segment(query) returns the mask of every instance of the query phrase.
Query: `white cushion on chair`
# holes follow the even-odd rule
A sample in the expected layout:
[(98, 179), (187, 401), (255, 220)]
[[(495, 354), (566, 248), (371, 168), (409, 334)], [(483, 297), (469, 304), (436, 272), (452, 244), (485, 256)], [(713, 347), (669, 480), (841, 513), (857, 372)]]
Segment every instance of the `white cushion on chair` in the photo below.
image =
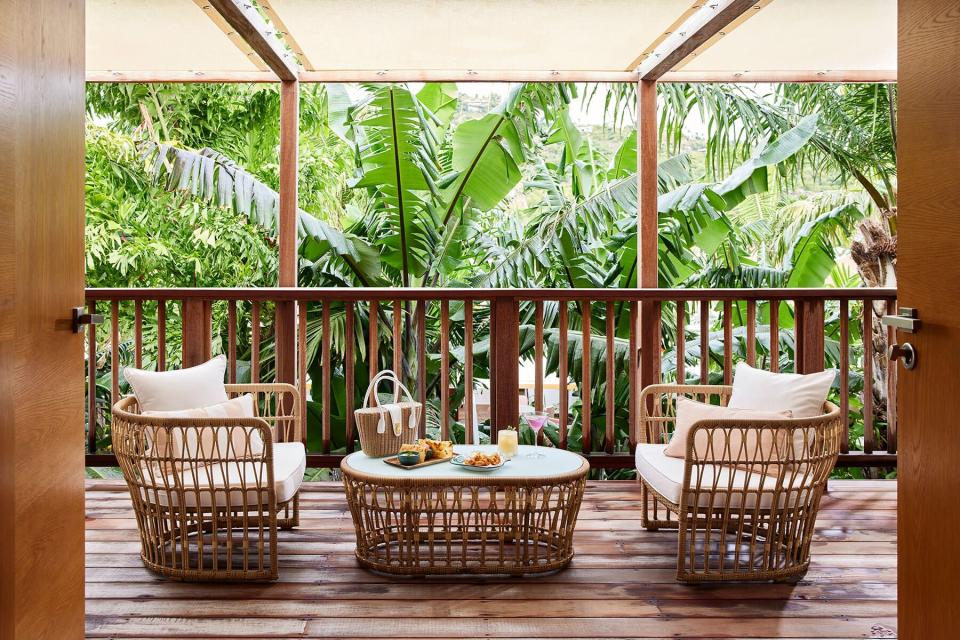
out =
[[(241, 509), (244, 501), (243, 488), (245, 482), (247, 487), (246, 504), (258, 507), (267, 503), (266, 493), (257, 491), (256, 484), (260, 475), (261, 485), (265, 485), (267, 479), (266, 466), (255, 462), (242, 462), (238, 460), (231, 460), (188, 469), (180, 472), (181, 480), (172, 475), (166, 476), (169, 486), (174, 487), (179, 480), (187, 489), (184, 507), (192, 508), (197, 506), (197, 492), (192, 488), (199, 487), (199, 507), (209, 507), (214, 504), (220, 507), (227, 506), (228, 493), (224, 488), (229, 485), (230, 507)], [(295, 496), (302, 483), (306, 466), (306, 453), (302, 442), (274, 443), (273, 448), (274, 489), (277, 504), (287, 502)], [(180, 506), (177, 494), (171, 490), (169, 496), (163, 488), (156, 491), (143, 489), (144, 499), (162, 506)]]
[(821, 415), (831, 386), (836, 376), (836, 370), (832, 369), (810, 374), (774, 373), (754, 368), (744, 363), (738, 363), (735, 369), (732, 391), (728, 404), (728, 408), (770, 411), (792, 411), (792, 418), (807, 418)]
[[(202, 436), (198, 443), (198, 430), (173, 428), (172, 447), (165, 451), (166, 441), (158, 442), (159, 449), (158, 454), (180, 458), (190, 458), (202, 456), (211, 457), (217, 451), (221, 457), (242, 457), (247, 454), (260, 455), (263, 450), (263, 441), (258, 430), (247, 428), (218, 426), (202, 429)], [(254, 394), (245, 394), (227, 401), (207, 407), (174, 411), (143, 411), (144, 416), (182, 419), (233, 418), (251, 418), (256, 417)], [(228, 445), (232, 437), (232, 453)], [(159, 440), (164, 432), (159, 431), (157, 435)], [(198, 420), (197, 426), (202, 426), (203, 422)], [(249, 452), (246, 450), (249, 435)], [(186, 433), (186, 444), (182, 441)]]
[[(638, 473), (655, 491), (675, 505), (679, 505), (683, 488), (685, 464), (684, 459), (665, 455), (666, 444), (637, 444), (635, 458)], [(717, 487), (721, 490), (730, 487), (737, 489), (746, 487), (753, 490), (763, 490), (768, 492), (761, 494), (760, 507), (765, 508), (771, 506), (773, 498), (771, 491), (775, 488), (778, 478), (720, 465), (709, 465), (704, 468), (704, 475), (702, 485), (703, 491), (709, 491), (717, 478)], [(710, 495), (700, 492), (699, 507), (725, 507), (727, 496), (732, 497), (730, 507), (739, 507), (742, 496), (738, 493), (732, 494), (720, 491), (711, 499)], [(698, 468), (694, 467), (691, 472), (691, 486), (696, 488)], [(747, 506), (752, 508), (758, 494), (747, 494)], [(794, 481), (794, 489), (802, 489), (802, 473)], [(802, 494), (798, 491), (789, 492), (791, 502), (796, 501)], [(787, 494), (782, 494), (781, 502)]]
[(227, 361), (225, 356), (220, 355), (198, 366), (177, 370), (158, 372), (149, 371), (128, 367), (124, 369), (124, 375), (134, 392), (141, 412), (148, 411), (177, 411), (211, 406), (228, 401), (224, 383), (224, 377)]

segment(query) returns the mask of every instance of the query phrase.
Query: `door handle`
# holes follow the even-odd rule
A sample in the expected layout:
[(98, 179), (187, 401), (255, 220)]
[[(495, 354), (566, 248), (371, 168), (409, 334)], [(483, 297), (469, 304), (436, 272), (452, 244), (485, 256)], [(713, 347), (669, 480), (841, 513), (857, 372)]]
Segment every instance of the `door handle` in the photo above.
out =
[(916, 367), (917, 359), (916, 349), (908, 342), (901, 344), (891, 344), (888, 350), (888, 355), (891, 361), (900, 360), (906, 370), (911, 370)]
[(76, 307), (72, 309), (72, 329), (73, 333), (80, 333), (83, 325), (98, 325), (104, 323), (104, 316), (101, 314), (86, 312), (86, 307)]
[(918, 313), (916, 309), (907, 307), (901, 307), (897, 315), (886, 315), (881, 318), (881, 324), (906, 333), (915, 333), (921, 328), (921, 322), (918, 318)]

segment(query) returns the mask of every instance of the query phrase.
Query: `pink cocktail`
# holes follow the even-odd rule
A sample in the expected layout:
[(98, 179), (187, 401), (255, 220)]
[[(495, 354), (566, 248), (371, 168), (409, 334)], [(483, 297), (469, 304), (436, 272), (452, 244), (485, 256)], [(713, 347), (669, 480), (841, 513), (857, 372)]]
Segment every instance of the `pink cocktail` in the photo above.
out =
[(538, 440), (540, 432), (548, 420), (548, 414), (542, 411), (534, 411), (523, 416), (527, 423), (534, 433), (534, 443), (535, 449), (526, 457), (533, 458), (542, 458), (546, 456), (538, 451)]

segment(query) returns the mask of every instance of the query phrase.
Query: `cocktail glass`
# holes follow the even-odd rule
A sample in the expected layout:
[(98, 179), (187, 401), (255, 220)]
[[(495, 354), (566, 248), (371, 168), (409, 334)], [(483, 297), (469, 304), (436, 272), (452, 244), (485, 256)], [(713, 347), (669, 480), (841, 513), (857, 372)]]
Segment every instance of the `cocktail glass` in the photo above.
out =
[(541, 411), (534, 411), (523, 415), (528, 425), (534, 433), (534, 451), (526, 455), (529, 458), (538, 459), (546, 457), (543, 453), (539, 452), (538, 438), (540, 432), (548, 420), (548, 413)]

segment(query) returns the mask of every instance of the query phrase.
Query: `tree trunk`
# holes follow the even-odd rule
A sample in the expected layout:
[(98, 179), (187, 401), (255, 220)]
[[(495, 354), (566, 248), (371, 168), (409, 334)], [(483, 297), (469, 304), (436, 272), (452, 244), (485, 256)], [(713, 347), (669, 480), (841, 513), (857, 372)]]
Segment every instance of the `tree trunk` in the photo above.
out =
[[(897, 242), (896, 237), (889, 232), (887, 226), (874, 220), (866, 220), (860, 224), (861, 239), (854, 241), (851, 246), (851, 254), (865, 287), (896, 287), (896, 254)], [(888, 342), (886, 332), (879, 320), (887, 311), (885, 302), (876, 302), (872, 305), (871, 322), (871, 336), (873, 343), (873, 375), (874, 421), (886, 421), (888, 398), (887, 374)], [(896, 210), (884, 211), (884, 217), (895, 218)]]

